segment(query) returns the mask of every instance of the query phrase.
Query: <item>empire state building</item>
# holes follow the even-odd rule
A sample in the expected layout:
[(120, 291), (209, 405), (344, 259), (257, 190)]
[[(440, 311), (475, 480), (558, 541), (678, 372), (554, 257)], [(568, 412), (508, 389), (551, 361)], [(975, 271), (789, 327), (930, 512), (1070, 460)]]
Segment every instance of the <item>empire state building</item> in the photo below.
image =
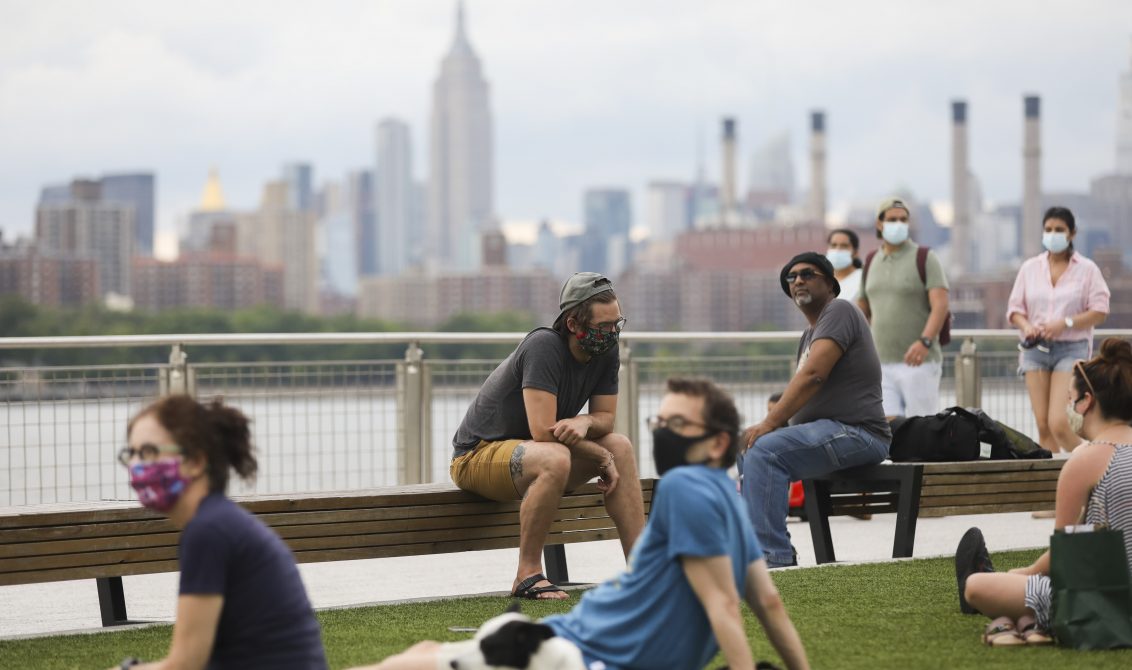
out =
[(457, 7), (455, 36), (433, 87), (428, 198), (428, 255), (431, 263), (449, 270), (470, 270), (476, 267), (479, 256), (479, 232), (490, 226), (493, 218), (493, 155), (492, 124), (489, 102), (489, 86), (483, 75), (481, 64), (466, 36), (463, 6), (461, 2)]

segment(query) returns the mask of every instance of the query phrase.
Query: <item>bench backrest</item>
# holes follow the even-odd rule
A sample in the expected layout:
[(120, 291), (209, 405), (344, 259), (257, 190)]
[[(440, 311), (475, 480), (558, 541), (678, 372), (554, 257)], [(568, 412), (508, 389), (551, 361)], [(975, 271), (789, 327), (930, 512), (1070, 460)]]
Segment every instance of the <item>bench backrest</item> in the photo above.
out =
[[(493, 502), (456, 489), (452, 484), (425, 484), (332, 494), (259, 496), (235, 499), (274, 529), (289, 545), (299, 563), (445, 553), (472, 550), (518, 547), (519, 502)], [(165, 518), (139, 507), (134, 501), (65, 505), (48, 505), (0, 509), (0, 585), (144, 574), (177, 570), (178, 532)], [(605, 509), (603, 494), (591, 483), (565, 495), (547, 541), (548, 545), (617, 538), (617, 532)], [(642, 484), (646, 513), (650, 506), (655, 480), (643, 480)]]

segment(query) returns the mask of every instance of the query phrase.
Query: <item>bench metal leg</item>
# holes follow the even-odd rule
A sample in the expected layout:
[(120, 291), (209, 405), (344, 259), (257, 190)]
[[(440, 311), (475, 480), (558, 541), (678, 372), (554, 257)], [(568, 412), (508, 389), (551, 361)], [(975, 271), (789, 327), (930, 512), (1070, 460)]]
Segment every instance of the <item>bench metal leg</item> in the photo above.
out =
[(804, 480), (803, 484), (805, 496), (804, 505), (809, 524), (817, 564), (835, 562), (835, 556), (828, 517), (831, 508), (830, 497), (830, 487), (829, 482), (809, 480)]
[(912, 557), (913, 553), (921, 490), (922, 486), (922, 467), (913, 467), (900, 474), (897, 506), (897, 516), (892, 558)]
[(547, 579), (555, 584), (561, 585), (569, 582), (567, 565), (564, 544), (555, 544), (553, 545), (545, 545), (543, 553)]
[(101, 616), (103, 626), (110, 626), (122, 624), (127, 622), (127, 618), (122, 579), (119, 575), (118, 577), (96, 578)]

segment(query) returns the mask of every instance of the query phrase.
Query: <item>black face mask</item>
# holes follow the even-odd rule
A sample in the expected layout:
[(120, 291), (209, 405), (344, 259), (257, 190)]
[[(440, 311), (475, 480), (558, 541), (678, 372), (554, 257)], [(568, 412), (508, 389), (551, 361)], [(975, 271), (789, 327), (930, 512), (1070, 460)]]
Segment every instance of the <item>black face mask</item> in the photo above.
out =
[(675, 467), (689, 464), (687, 460), (687, 452), (695, 444), (711, 436), (713, 433), (709, 432), (696, 436), (685, 436), (675, 432), (665, 426), (652, 431), (654, 461), (658, 475), (662, 476), (668, 471)]

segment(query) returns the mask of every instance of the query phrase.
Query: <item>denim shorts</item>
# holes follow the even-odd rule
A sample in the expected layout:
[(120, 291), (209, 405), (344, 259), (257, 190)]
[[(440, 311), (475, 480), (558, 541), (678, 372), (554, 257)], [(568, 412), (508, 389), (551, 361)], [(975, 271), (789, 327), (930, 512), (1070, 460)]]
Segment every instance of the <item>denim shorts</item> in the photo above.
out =
[(1023, 350), (1020, 356), (1019, 375), (1032, 371), (1071, 372), (1076, 361), (1088, 359), (1090, 344), (1089, 340), (1076, 340), (1074, 341), (1054, 341), (1047, 344), (1049, 351), (1045, 352), (1036, 347)]

